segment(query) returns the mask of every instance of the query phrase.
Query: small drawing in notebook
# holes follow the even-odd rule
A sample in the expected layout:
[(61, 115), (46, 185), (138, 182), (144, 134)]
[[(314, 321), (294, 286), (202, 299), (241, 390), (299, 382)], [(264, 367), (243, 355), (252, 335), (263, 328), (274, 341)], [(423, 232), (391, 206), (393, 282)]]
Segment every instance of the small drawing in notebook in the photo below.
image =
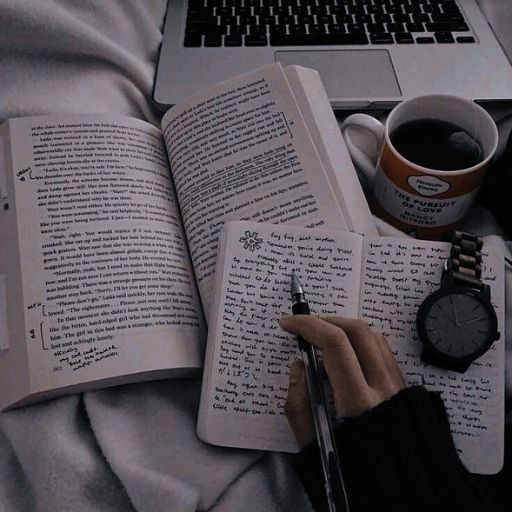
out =
[(259, 237), (259, 235), (256, 231), (250, 232), (252, 231), (245, 231), (244, 236), (245, 237), (241, 237), (239, 241), (243, 244), (244, 249), (248, 249), (253, 253), (256, 249), (260, 249), (263, 242), (263, 239)]

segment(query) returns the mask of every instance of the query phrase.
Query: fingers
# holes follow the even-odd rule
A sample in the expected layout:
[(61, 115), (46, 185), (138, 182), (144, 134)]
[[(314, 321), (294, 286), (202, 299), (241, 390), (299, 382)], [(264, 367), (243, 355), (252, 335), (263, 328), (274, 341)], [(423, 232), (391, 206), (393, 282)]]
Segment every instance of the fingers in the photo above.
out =
[(324, 367), (333, 386), (338, 386), (346, 382), (350, 382), (356, 385), (362, 385), (365, 381), (363, 373), (356, 356), (347, 338), (346, 334), (335, 326), (319, 318), (305, 315), (285, 316), (279, 321), (282, 328), (293, 334), (302, 336), (306, 340), (322, 351)]
[(323, 354), (323, 363), (333, 390), (336, 411), (338, 416), (349, 416), (359, 414), (376, 404), (373, 390), (369, 386), (354, 350), (347, 336), (343, 330), (336, 326), (319, 318), (304, 315), (282, 317), (280, 321), (281, 327), (292, 334), (299, 335), (321, 350)]
[(372, 330), (365, 321), (340, 317), (316, 318), (312, 316), (299, 315), (280, 319), (281, 327), (292, 334), (299, 335), (322, 351), (324, 366), (333, 390), (337, 416), (349, 416), (361, 413), (393, 395), (405, 386), (400, 370), (384, 336)]
[(298, 444), (301, 448), (311, 442), (314, 437), (314, 428), (311, 413), (307, 384), (305, 376), (304, 366), (301, 361), (293, 361), (289, 370), (289, 382), (288, 393), (285, 405), (285, 412)]
[(362, 369), (366, 380), (371, 388), (381, 391), (387, 399), (388, 398), (404, 387), (403, 379), (395, 359), (383, 335), (372, 330), (368, 324), (362, 320), (339, 317), (325, 317), (322, 319), (338, 327), (345, 331), (352, 346)]
[(399, 390), (403, 389), (406, 385), (399, 367), (395, 357), (392, 352), (387, 341), (384, 336), (380, 333), (376, 333), (376, 339), (381, 352), (382, 357), (385, 363), (387, 368), (393, 384), (396, 391), (392, 393), (390, 396), (394, 394)]

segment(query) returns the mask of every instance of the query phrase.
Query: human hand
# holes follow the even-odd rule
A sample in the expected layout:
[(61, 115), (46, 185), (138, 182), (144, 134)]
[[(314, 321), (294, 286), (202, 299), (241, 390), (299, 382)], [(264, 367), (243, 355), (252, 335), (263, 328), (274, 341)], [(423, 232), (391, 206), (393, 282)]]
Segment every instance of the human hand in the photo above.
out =
[[(303, 338), (322, 351), (324, 367), (333, 390), (335, 407), (337, 417), (346, 417), (359, 415), (390, 398), (406, 386), (394, 357), (383, 335), (373, 331), (365, 321), (339, 317), (326, 317), (320, 318), (306, 315), (284, 316), (279, 322), (285, 331)], [(313, 440), (314, 433), (305, 374), (302, 362), (294, 361), (290, 367), (288, 395), (285, 406), (286, 415), (300, 447), (304, 446)]]

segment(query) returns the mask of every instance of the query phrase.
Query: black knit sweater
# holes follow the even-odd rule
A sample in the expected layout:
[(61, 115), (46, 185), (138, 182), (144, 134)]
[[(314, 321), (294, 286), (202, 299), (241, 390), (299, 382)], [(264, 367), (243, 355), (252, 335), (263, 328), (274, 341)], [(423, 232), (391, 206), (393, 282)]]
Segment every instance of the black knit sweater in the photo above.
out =
[[(489, 477), (478, 477), (468, 472), (460, 461), (454, 446), (445, 409), (440, 396), (421, 387), (411, 387), (401, 391), (391, 399), (358, 417), (349, 419), (334, 430), (351, 512), (373, 512), (382, 511), (405, 512), (492, 512), (512, 509), (503, 494), (503, 490), (512, 494), (505, 486), (512, 486), (510, 460), (506, 461), (506, 466), (500, 475)], [(297, 456), (294, 465), (316, 511), (327, 511), (318, 449), (315, 443), (304, 448)]]

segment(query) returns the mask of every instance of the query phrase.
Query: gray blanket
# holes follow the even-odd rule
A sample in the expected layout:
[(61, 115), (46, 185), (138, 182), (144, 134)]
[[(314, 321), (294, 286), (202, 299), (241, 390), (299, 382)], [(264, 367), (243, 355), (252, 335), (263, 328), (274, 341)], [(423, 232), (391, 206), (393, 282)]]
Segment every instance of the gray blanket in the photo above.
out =
[[(10, 512), (34, 511), (113, 512), (193, 511), (198, 510), (259, 512), (312, 510), (309, 503), (285, 455), (219, 448), (201, 443), (194, 434), (200, 386), (199, 380), (169, 380), (129, 385), (62, 398), (0, 414), (0, 510)], [(151, 107), (150, 96), (167, 0), (0, 0), (0, 117), (7, 117), (70, 112), (109, 112), (134, 116), (158, 124), (159, 116)]]

